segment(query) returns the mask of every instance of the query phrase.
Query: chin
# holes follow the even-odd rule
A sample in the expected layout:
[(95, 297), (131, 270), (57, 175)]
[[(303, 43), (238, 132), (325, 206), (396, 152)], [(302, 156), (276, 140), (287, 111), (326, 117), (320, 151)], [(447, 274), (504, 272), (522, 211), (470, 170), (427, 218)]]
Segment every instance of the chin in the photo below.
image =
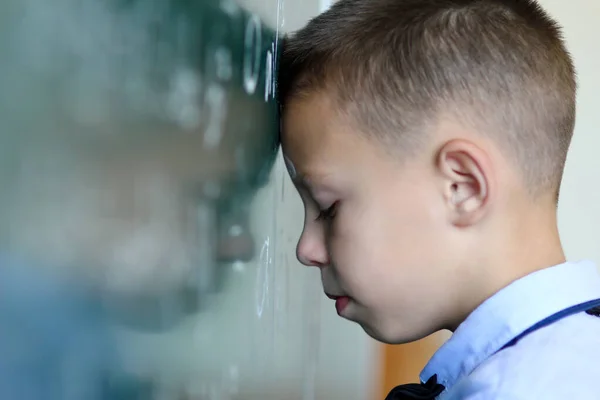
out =
[(392, 344), (394, 343), (390, 342), (389, 338), (378, 329), (377, 328), (365, 323), (359, 323), (359, 324), (365, 332), (368, 335), (372, 338), (380, 342), (387, 344)]
[(420, 340), (428, 335), (420, 335), (413, 332), (399, 332), (394, 329), (387, 329), (383, 327), (365, 323), (358, 323), (370, 337), (382, 343), (393, 345), (405, 344)]

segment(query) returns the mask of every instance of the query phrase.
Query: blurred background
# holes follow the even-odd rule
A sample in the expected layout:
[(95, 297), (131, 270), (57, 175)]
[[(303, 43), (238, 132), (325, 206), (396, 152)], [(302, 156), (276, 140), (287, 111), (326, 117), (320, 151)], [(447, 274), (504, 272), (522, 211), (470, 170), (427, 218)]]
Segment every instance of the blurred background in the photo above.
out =
[[(323, 295), (317, 270), (302, 267), (295, 259), (295, 247), (304, 218), (301, 202), (292, 186), (276, 146), (278, 124), (274, 82), (279, 41), (332, 4), (324, 0), (54, 0), (2, 0), (0, 12), (0, 261), (8, 254), (12, 264), (26, 264), (35, 276), (68, 277), (66, 286), (99, 302), (118, 361), (118, 380), (145, 390), (113, 399), (307, 399), (348, 400), (381, 399), (395, 385), (417, 380), (422, 366), (448, 335), (443, 332), (408, 346), (384, 346), (373, 341), (356, 325), (339, 318), (331, 301)], [(562, 24), (579, 73), (578, 119), (559, 204), (559, 222), (569, 259), (590, 258), (600, 264), (600, 174), (597, 96), (600, 91), (600, 51), (594, 40), (600, 36), (600, 3), (590, 0), (541, 0), (541, 4)], [(53, 314), (44, 297), (40, 307), (27, 302), (27, 315)], [(39, 296), (25, 276), (15, 278), (31, 296)], [(59, 389), (71, 393), (79, 380), (65, 380)], [(64, 375), (69, 376), (83, 364), (74, 361)], [(0, 330), (0, 334), (8, 343), (16, 335)]]

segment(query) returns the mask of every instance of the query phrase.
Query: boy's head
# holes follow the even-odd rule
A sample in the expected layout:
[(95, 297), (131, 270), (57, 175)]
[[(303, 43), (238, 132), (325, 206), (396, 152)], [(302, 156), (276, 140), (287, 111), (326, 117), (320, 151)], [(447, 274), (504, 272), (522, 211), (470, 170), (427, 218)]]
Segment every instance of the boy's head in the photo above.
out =
[(532, 0), (341, 0), (285, 42), (279, 73), (279, 93), (283, 109), (282, 140), (284, 155), (306, 209), (305, 226), (297, 250), (301, 263), (321, 267), (324, 290), (331, 296), (343, 296), (335, 302), (340, 314), (359, 323), (375, 338), (389, 342), (404, 342), (419, 338), (439, 329), (455, 327), (481, 300), (526, 271), (547, 266), (563, 257), (556, 231), (556, 203), (566, 156), (574, 128), (576, 83), (573, 64), (563, 44), (558, 25)]

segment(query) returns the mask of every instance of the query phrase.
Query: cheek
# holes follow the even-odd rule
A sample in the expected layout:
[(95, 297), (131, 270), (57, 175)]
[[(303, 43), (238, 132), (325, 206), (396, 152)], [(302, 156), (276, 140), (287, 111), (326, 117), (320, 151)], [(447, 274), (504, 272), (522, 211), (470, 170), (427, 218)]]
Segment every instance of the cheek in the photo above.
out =
[(361, 208), (361, 212), (354, 212), (348, 208), (337, 216), (331, 230), (329, 245), (330, 252), (333, 264), (344, 285), (356, 296), (363, 296), (373, 287), (377, 287), (380, 281), (385, 279), (380, 270), (385, 267), (385, 252), (381, 252), (384, 234), (380, 219), (374, 212), (368, 209)]
[(422, 279), (428, 279), (427, 266), (434, 261), (435, 249), (431, 217), (424, 209), (405, 207), (389, 198), (385, 200), (371, 203), (353, 210), (349, 208), (337, 216), (331, 235), (330, 248), (333, 263), (344, 285), (369, 307), (396, 300), (400, 297), (408, 295), (415, 283), (419, 286)]

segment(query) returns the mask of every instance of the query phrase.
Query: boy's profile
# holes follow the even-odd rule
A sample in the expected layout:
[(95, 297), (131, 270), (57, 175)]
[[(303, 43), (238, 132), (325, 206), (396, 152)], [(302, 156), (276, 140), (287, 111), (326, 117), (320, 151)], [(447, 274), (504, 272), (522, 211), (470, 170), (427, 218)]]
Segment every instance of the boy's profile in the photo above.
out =
[[(452, 338), (436, 353), (422, 373), (420, 387), (394, 389), (388, 398), (499, 399), (597, 399), (594, 381), (597, 360), (600, 355), (600, 318), (592, 315), (600, 297), (600, 276), (593, 262), (566, 262), (557, 227), (557, 198), (575, 121), (576, 80), (574, 66), (556, 22), (533, 0), (342, 0), (285, 41), (279, 73), (283, 151), (306, 210), (305, 225), (296, 252), (302, 264), (320, 267), (325, 294), (334, 299), (339, 315), (360, 324), (369, 335), (385, 343), (407, 343), (446, 328), (454, 332)], [(415, 390), (421, 397), (410, 397)]]

